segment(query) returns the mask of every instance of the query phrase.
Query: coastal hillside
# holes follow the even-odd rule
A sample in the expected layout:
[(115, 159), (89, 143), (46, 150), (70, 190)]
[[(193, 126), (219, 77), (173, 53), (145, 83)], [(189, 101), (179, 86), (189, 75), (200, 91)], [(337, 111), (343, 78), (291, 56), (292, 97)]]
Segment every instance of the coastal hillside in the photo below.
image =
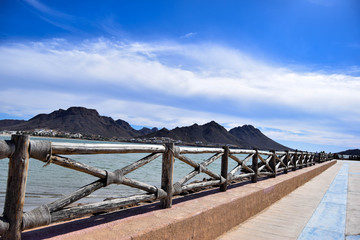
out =
[(168, 130), (164, 128), (159, 131), (144, 136), (149, 138), (154, 137), (167, 137), (176, 140), (180, 140), (187, 143), (196, 143), (200, 144), (202, 143), (225, 144), (229, 144), (238, 146), (242, 148), (251, 148), (251, 144), (248, 144), (247, 142), (240, 139), (230, 134), (225, 128), (214, 121), (209, 122), (203, 125), (193, 124), (192, 126), (182, 127), (178, 127), (172, 130)]
[(1, 124), (2, 121), (9, 121), (5, 120), (0, 121), (1, 130), (28, 131), (39, 129), (50, 129), (64, 132), (75, 133), (80, 133), (84, 135), (95, 136), (100, 136), (108, 138), (117, 137), (133, 137), (141, 135), (141, 132), (134, 129), (126, 122), (122, 120), (115, 121), (110, 117), (102, 116), (94, 109), (89, 109), (82, 107), (71, 107), (66, 110), (60, 109), (49, 114), (40, 114), (27, 121), (23, 121), (10, 125)]
[(251, 125), (245, 125), (241, 127), (240, 126), (232, 129), (228, 132), (231, 134), (244, 142), (246, 142), (252, 146), (252, 147), (257, 148), (263, 150), (290, 150), (289, 148), (278, 143), (271, 139), (265, 135), (258, 129), (254, 127)]
[(44, 129), (59, 132), (75, 134), (79, 133), (83, 136), (90, 137), (93, 139), (107, 139), (112, 138), (124, 141), (149, 142), (161, 143), (170, 139), (177, 141), (184, 144), (193, 144), (201, 146), (214, 146), (229, 145), (235, 147), (250, 149), (255, 148), (262, 150), (290, 150), (290, 148), (284, 146), (274, 141), (266, 136), (258, 129), (250, 125), (246, 125), (234, 128), (228, 131), (222, 126), (214, 121), (202, 125), (194, 124), (190, 126), (182, 127), (177, 127), (171, 130), (164, 128), (159, 130), (156, 128), (143, 128), (139, 130), (134, 129), (129, 123), (121, 119), (115, 120), (110, 117), (102, 116), (94, 109), (89, 109), (82, 107), (71, 107), (66, 110), (60, 109), (48, 114), (39, 114), (27, 121), (21, 120), (0, 120), (0, 130), (37, 132)]
[(336, 154), (343, 155), (355, 155), (360, 156), (360, 149), (350, 149), (345, 151), (339, 152)]
[(10, 128), (12, 126), (20, 124), (27, 122), (23, 120), (14, 120), (6, 119), (4, 120), (0, 120), (0, 130), (6, 130)]

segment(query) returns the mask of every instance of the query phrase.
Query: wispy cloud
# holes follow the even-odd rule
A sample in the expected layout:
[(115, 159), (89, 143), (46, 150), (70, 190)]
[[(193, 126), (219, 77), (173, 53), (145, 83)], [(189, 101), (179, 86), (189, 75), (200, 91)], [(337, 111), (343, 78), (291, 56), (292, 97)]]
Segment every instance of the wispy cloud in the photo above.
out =
[(51, 8), (45, 4), (37, 0), (24, 0), (25, 2), (35, 10), (37, 16), (48, 23), (55, 26), (73, 33), (75, 32), (77, 33), (82, 32), (82, 30), (78, 28), (74, 27), (73, 23), (77, 22), (77, 24), (84, 21), (83, 19), (80, 19), (65, 13), (52, 8)]
[(197, 36), (197, 33), (191, 32), (190, 32), (180, 37), (183, 38), (188, 39), (194, 37), (196, 34)]
[(45, 14), (62, 18), (70, 18), (70, 16), (68, 15), (53, 9), (44, 4), (39, 1), (35, 0), (23, 0), (27, 3), (34, 8), (40, 12), (41, 12)]
[[(61, 107), (65, 108), (74, 105), (80, 105), (98, 109), (102, 114), (126, 120), (136, 125), (175, 127), (216, 120), (229, 128), (244, 124), (280, 129), (280, 131), (266, 131), (270, 137), (287, 140), (297, 140), (327, 144), (359, 144), (359, 136), (342, 132), (341, 126), (347, 125), (356, 128), (360, 122), (360, 94), (360, 77), (349, 76), (344, 73), (330, 74), (315, 72), (297, 72), (285, 66), (275, 66), (247, 55), (238, 50), (214, 44), (194, 44), (184, 45), (174, 42), (159, 43), (117, 42), (101, 39), (73, 44), (61, 39), (0, 46), (0, 76), (3, 86), (1, 91), (0, 112), (27, 116), (41, 112), (48, 112)], [(232, 106), (229, 111), (222, 111), (224, 101)], [(252, 112), (251, 117), (241, 114), (245, 112)], [(13, 101), (15, 95), (18, 101)]]

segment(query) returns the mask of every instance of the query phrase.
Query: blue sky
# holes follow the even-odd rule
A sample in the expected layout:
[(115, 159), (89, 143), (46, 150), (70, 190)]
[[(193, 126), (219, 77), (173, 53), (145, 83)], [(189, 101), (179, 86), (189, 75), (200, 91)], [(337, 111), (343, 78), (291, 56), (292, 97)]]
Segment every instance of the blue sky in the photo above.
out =
[(100, 114), (127, 121), (134, 126), (165, 127), (187, 126), (196, 123), (202, 124), (214, 120), (228, 128), (249, 124), (253, 125), (275, 140), (290, 147), (312, 151), (336, 151), (360, 147), (360, 0), (319, 0), (187, 1), (77, 1), (3, 0), (0, 5), (0, 118), (28, 119), (39, 113), (48, 113), (61, 108), (65, 109), (71, 106), (81, 106), (97, 109)]

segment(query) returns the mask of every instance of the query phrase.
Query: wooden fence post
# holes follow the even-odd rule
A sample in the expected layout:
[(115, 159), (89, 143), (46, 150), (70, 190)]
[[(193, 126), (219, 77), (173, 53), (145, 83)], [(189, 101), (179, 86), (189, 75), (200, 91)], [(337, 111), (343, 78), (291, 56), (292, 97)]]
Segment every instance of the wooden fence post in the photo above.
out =
[(289, 150), (284, 151), (286, 152), (285, 158), (284, 159), (284, 163), (286, 166), (285, 170), (284, 171), (285, 174), (289, 173), (288, 172), (288, 164), (290, 160)]
[(297, 159), (297, 150), (296, 150), (293, 156), (292, 163), (293, 161), (293, 166), (292, 170), (295, 171), (297, 170), (297, 163), (296, 165)]
[(174, 143), (166, 143), (165, 146), (165, 152), (163, 153), (162, 164), (162, 176), (161, 187), (166, 193), (167, 191), (167, 197), (163, 199), (159, 200), (162, 208), (171, 208), (172, 204), (173, 180), (174, 157), (174, 149), (175, 151)]
[(8, 220), (9, 224), (9, 228), (7, 232), (3, 235), (3, 240), (17, 240), (21, 239), (21, 230), (22, 226), (23, 210), (25, 197), (26, 183), (28, 171), (29, 161), (29, 151), (30, 137), (27, 135), (12, 135), (11, 139), (15, 145), (15, 151), (9, 160), (8, 177), (4, 210), (4, 217)]
[(270, 167), (273, 171), (273, 175), (271, 176), (269, 176), (275, 178), (277, 173), (276, 166), (276, 155), (275, 150), (273, 150), (269, 151), (273, 153), (270, 160), (269, 165)]
[(308, 164), (308, 158), (309, 160), (308, 156), (308, 152), (305, 153), (307, 154), (305, 154), (303, 162), (304, 162), (304, 166), (306, 167), (310, 166)]
[(223, 146), (224, 152), (222, 156), (221, 165), (221, 175), (224, 179), (225, 177), (225, 182), (220, 185), (220, 191), (225, 192), (227, 189), (228, 180), (227, 182), (228, 168), (228, 163), (229, 151), (229, 147), (227, 146)]
[(311, 157), (312, 165), (315, 165), (316, 163), (316, 153), (311, 153)]
[(304, 157), (303, 152), (301, 152), (301, 154), (298, 159), (299, 159), (299, 169), (302, 169), (303, 167), (303, 155)]
[(251, 176), (251, 179), (252, 183), (256, 183), (257, 182), (258, 172), (258, 151), (259, 150), (255, 149), (256, 153), (254, 155), (252, 159), (252, 168), (254, 172), (254, 175)]

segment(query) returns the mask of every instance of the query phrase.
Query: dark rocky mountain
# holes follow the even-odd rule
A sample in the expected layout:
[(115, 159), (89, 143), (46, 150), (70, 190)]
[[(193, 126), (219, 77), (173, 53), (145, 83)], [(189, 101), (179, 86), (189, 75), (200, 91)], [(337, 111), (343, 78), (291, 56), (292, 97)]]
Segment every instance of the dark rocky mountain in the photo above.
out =
[(229, 133), (236, 137), (244, 142), (246, 142), (252, 146), (252, 147), (257, 148), (260, 150), (291, 150), (291, 149), (276, 142), (269, 138), (260, 131), (260, 130), (256, 128), (251, 125), (244, 125), (241, 127), (237, 127), (230, 130)]
[(247, 148), (252, 147), (248, 143), (242, 140), (237, 138), (229, 133), (224, 127), (213, 121), (206, 124), (202, 125), (195, 124), (191, 126), (185, 127), (178, 127), (172, 130), (167, 130), (169, 129), (164, 128), (156, 132), (147, 135), (144, 137), (167, 137), (171, 138), (175, 140), (181, 140), (184, 142), (190, 143), (199, 142), (203, 143), (224, 144), (231, 144), (236, 145), (243, 148)]
[(180, 140), (186, 143), (196, 143), (200, 145), (204, 144), (221, 145), (229, 144), (243, 148), (251, 149), (255, 147), (262, 150), (283, 150), (290, 149), (277, 143), (266, 136), (259, 130), (250, 125), (246, 125), (231, 129), (229, 133), (224, 127), (213, 121), (203, 125), (193, 124), (192, 126), (180, 127), (170, 130), (164, 128), (160, 130), (156, 128), (144, 128), (140, 130), (136, 130), (131, 127), (129, 123), (120, 119), (115, 121), (110, 117), (102, 116), (94, 109), (89, 109), (82, 107), (71, 107), (66, 110), (60, 109), (49, 114), (40, 114), (27, 121), (19, 120), (0, 120), (0, 130), (21, 131), (33, 131), (37, 129), (48, 129), (71, 133), (79, 133), (89, 136), (99, 136), (107, 138), (117, 137), (118, 138), (132, 138), (139, 137), (144, 138), (159, 137), (166, 137), (175, 140)]
[(66, 110), (60, 109), (49, 114), (40, 114), (26, 121), (3, 128), (3, 130), (14, 130), (27, 131), (44, 128), (49, 129), (72, 133), (80, 133), (86, 135), (98, 135), (109, 138), (114, 137), (134, 137), (140, 134), (126, 122), (122, 120), (114, 121), (111, 117), (101, 116), (99, 114), (96, 110), (82, 107), (71, 107)]
[(131, 127), (129, 123), (123, 120), (119, 119), (115, 121), (119, 126), (123, 128), (134, 136), (140, 136), (152, 133), (157, 131), (159, 130), (155, 127), (151, 129), (149, 128), (143, 127), (143, 128), (139, 130), (135, 130), (135, 129)]
[(336, 154), (345, 155), (356, 155), (360, 156), (360, 149), (351, 149), (344, 151), (343, 151)]
[(16, 125), (26, 122), (25, 120), (14, 120), (6, 119), (4, 120), (0, 120), (0, 130), (6, 130), (10, 127)]
[(159, 131), (157, 130), (159, 129), (155, 127), (151, 129), (149, 128), (143, 127), (142, 129), (138, 130), (138, 134), (139, 132), (140, 136), (149, 134), (151, 133)]

